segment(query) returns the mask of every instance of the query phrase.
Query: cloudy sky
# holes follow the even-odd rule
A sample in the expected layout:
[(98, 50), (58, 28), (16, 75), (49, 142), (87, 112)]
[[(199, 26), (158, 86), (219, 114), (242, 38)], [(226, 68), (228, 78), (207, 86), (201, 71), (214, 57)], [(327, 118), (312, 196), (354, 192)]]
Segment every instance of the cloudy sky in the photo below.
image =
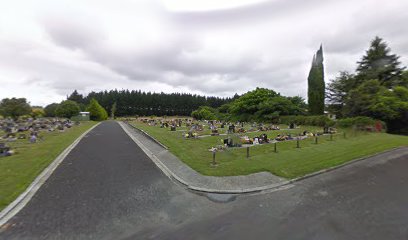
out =
[(408, 32), (406, 26), (408, 19), (408, 0), (394, 0), (380, 1), (374, 0), (264, 0), (99, 0), (0, 0), (0, 98), (11, 97), (25, 97), (34, 105), (44, 105), (62, 100), (75, 89), (82, 93), (110, 89), (139, 89), (158, 92), (185, 92), (221, 96), (232, 96), (235, 92), (243, 93), (258, 86), (271, 88), (285, 95), (306, 97), (307, 89), (306, 80), (313, 54), (323, 42), (325, 58), (326, 82), (342, 70), (354, 71), (357, 61), (368, 47), (370, 40), (378, 35), (388, 42), (394, 53), (399, 54), (404, 65), (408, 65)]

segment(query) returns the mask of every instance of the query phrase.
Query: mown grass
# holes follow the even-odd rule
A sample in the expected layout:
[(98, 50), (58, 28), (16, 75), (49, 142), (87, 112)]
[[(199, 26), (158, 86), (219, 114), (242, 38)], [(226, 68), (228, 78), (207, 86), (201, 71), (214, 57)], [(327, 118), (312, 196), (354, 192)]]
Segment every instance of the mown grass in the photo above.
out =
[[(408, 137), (383, 133), (376, 133), (356, 132), (349, 130), (339, 130), (338, 134), (333, 135), (332, 142), (329, 135), (320, 136), (316, 145), (314, 138), (310, 138), (300, 141), (300, 148), (296, 148), (296, 141), (277, 142), (278, 153), (275, 153), (273, 144), (267, 144), (250, 147), (250, 158), (246, 158), (246, 148), (230, 148), (224, 151), (217, 152), (216, 157), (217, 167), (211, 167), (212, 154), (208, 149), (217, 145), (221, 144), (222, 139), (227, 136), (216, 136), (194, 139), (183, 139), (182, 132), (172, 132), (168, 129), (148, 125), (137, 121), (130, 123), (135, 126), (144, 130), (168, 147), (171, 152), (192, 168), (204, 175), (217, 176), (225, 176), (244, 175), (264, 171), (268, 171), (276, 175), (289, 179), (299, 177), (309, 173), (341, 164), (354, 159), (378, 153), (390, 149), (402, 146), (408, 146)], [(299, 129), (293, 130), (283, 130), (266, 132), (270, 138), (274, 138), (277, 134), (288, 133), (295, 135), (305, 130), (314, 131), (323, 129), (315, 127), (304, 126)], [(243, 134), (251, 137), (258, 136), (265, 132), (254, 132)], [(346, 139), (343, 135), (343, 131), (346, 131)]]
[(13, 142), (7, 143), (12, 149), (16, 151), (16, 154), (12, 156), (0, 158), (0, 211), (4, 208), (22, 193), (43, 170), (67, 147), (84, 132), (97, 123), (95, 122), (83, 122), (81, 125), (70, 128), (61, 133), (57, 131), (53, 132), (40, 132), (40, 136), (43, 140), (33, 144), (29, 143), (28, 139), (24, 139)]

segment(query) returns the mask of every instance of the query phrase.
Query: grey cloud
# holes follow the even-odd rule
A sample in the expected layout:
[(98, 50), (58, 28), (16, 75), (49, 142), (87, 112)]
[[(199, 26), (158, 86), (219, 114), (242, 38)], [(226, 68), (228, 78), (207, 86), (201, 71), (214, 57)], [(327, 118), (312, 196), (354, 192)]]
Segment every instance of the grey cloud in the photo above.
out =
[(289, 1), (283, 0), (271, 0), (229, 9), (216, 10), (201, 12), (176, 12), (168, 16), (183, 26), (192, 25), (195, 27), (207, 27), (217, 25), (217, 26), (232, 25), (236, 27), (240, 24), (252, 24), (258, 22), (262, 22), (276, 18), (292, 16), (299, 12), (306, 12), (330, 3), (336, 0), (328, 0), (323, 2), (319, 0), (310, 0), (306, 2), (302, 0), (293, 0)]
[(97, 30), (95, 21), (85, 16), (79, 16), (71, 17), (67, 18), (67, 16), (48, 16), (43, 19), (43, 24), (53, 41), (62, 46), (73, 49), (91, 47), (101, 41), (102, 41), (105, 36), (99, 31)]
[[(285, 95), (300, 95), (305, 97), (307, 90), (307, 77), (312, 56), (322, 42), (325, 56), (326, 75), (329, 79), (341, 70), (353, 71), (356, 63), (367, 48), (371, 39), (376, 35), (383, 37), (390, 45), (393, 51), (400, 55), (408, 55), (407, 34), (403, 24), (408, 18), (404, 11), (408, 4), (402, 1), (390, 0), (380, 6), (369, 0), (322, 1), (318, 0), (302, 1), (273, 0), (236, 8), (201, 12), (171, 12), (160, 6), (156, 0), (134, 5), (132, 0), (123, 5), (112, 2), (107, 7), (101, 2), (72, 2), (72, 9), (55, 14), (53, 8), (59, 8), (60, 4), (55, 4), (46, 11), (38, 11), (37, 26), (44, 31), (46, 37), (32, 40), (29, 35), (18, 41), (0, 32), (0, 66), (3, 72), (11, 71), (25, 76), (29, 83), (25, 82), (26, 87), (39, 87), (64, 96), (76, 88), (84, 92), (102, 89), (135, 87), (155, 91), (187, 91), (211, 95), (226, 96), (247, 91), (259, 86), (271, 88)], [(408, 59), (403, 57), (405, 65)]]

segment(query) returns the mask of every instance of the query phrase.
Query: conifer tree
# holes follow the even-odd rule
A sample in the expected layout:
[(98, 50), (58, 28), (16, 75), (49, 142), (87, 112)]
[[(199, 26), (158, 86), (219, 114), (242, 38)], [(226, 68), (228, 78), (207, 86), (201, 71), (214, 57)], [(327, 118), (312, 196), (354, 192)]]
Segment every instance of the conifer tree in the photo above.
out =
[(322, 115), (324, 112), (325, 87), (324, 77), (323, 54), (322, 44), (320, 48), (314, 56), (308, 78), (308, 97), (309, 113), (312, 115)]
[(362, 58), (358, 63), (358, 66), (356, 72), (356, 81), (360, 84), (373, 79), (378, 79), (381, 84), (386, 87), (389, 88), (400, 85), (403, 81), (402, 75), (404, 68), (400, 66), (399, 55), (391, 54), (391, 50), (383, 40), (383, 39), (377, 36), (371, 41), (370, 47)]

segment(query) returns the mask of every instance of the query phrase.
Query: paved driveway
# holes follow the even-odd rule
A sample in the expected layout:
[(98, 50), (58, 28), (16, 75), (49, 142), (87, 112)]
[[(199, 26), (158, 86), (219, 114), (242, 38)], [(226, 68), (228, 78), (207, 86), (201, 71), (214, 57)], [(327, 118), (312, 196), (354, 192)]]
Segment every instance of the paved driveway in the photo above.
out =
[[(363, 161), (330, 173), (317, 176), (298, 183), (289, 189), (262, 194), (238, 196), (235, 200), (227, 196), (212, 196), (200, 195), (187, 191), (167, 178), (124, 132), (116, 122), (109, 121), (101, 124), (88, 134), (67, 157), (24, 209), (13, 218), (0, 231), (0, 239), (408, 239), (408, 154), (388, 161)], [(214, 201), (210, 199), (232, 199), (227, 202)]]

